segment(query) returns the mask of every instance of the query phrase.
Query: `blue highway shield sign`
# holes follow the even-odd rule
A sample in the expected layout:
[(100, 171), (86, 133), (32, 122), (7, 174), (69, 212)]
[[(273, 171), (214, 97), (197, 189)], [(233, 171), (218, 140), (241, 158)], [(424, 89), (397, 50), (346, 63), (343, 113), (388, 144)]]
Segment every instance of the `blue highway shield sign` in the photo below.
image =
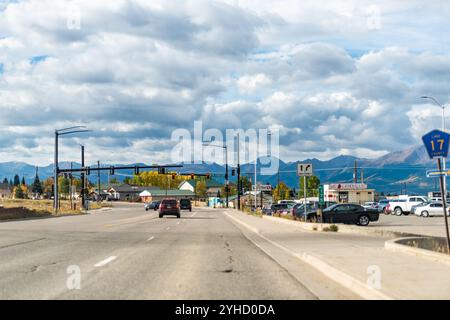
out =
[(448, 133), (438, 130), (433, 130), (422, 137), (422, 140), (429, 156), (431, 159), (439, 157), (447, 157), (448, 155), (450, 136)]

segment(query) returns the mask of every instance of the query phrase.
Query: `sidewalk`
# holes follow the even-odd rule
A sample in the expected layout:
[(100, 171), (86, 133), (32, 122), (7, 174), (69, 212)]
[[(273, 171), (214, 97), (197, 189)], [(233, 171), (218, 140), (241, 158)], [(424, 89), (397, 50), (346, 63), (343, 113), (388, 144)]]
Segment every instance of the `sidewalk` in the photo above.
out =
[[(387, 239), (378, 236), (344, 233), (328, 233), (304, 230), (297, 226), (247, 215), (236, 211), (226, 210), (225, 214), (241, 228), (253, 233), (285, 251), (289, 251), (293, 255), (314, 267), (337, 282), (365, 297), (380, 299), (450, 299), (450, 269), (448, 265), (401, 253), (397, 253), (385, 250), (384, 245)], [(371, 283), (376, 289), (378, 279), (380, 286), (376, 291), (366, 284)]]

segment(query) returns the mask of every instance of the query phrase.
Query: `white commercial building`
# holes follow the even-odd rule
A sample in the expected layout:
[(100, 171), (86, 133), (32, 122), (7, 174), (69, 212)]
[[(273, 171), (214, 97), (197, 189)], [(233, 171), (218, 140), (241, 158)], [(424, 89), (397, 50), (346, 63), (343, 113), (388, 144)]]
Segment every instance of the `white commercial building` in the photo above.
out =
[(339, 203), (355, 203), (362, 204), (366, 202), (373, 202), (375, 197), (375, 189), (368, 189), (367, 185), (363, 183), (334, 183), (324, 185), (324, 195), (325, 201), (331, 201)]

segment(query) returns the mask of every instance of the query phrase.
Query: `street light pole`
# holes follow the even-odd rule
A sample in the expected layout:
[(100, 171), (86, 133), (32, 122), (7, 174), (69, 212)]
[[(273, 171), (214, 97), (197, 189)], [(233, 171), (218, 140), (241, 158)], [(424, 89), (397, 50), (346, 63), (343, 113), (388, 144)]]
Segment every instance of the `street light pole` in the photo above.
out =
[(76, 126), (68, 128), (60, 129), (55, 130), (55, 136), (54, 159), (54, 210), (56, 214), (59, 208), (59, 194), (58, 186), (59, 164), (58, 154), (59, 144), (59, 136), (77, 133), (90, 132), (90, 130), (84, 129), (84, 126)]
[(203, 146), (217, 147), (225, 150), (225, 170), (226, 168), (225, 177), (225, 181), (226, 201), (226, 206), (228, 209), (229, 205), (229, 186), (228, 167), (228, 149), (226, 145), (214, 145), (210, 144), (207, 142), (203, 142)]

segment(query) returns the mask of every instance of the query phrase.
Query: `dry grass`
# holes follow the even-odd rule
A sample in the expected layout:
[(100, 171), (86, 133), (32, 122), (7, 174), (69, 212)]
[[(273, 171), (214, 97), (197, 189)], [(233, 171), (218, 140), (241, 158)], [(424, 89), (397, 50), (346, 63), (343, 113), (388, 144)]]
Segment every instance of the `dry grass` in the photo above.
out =
[[(7, 199), (0, 202), (0, 220), (5, 220), (29, 218), (44, 217), (52, 217), (70, 215), (77, 215), (85, 213), (80, 210), (81, 206), (81, 202), (73, 201), (76, 206), (76, 210), (71, 209), (70, 201), (64, 200), (60, 201), (60, 209), (57, 214), (54, 213), (53, 208), (53, 200), (33, 200), (19, 199), (15, 200), (11, 199)], [(110, 206), (109, 204), (91, 202), (90, 210), (93, 210)]]

